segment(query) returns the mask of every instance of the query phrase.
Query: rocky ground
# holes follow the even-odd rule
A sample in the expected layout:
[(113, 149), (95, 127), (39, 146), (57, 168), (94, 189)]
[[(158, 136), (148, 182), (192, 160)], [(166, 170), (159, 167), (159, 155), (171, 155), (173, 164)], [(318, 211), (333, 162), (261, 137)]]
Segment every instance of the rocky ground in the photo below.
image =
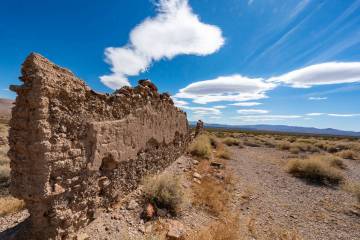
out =
[[(284, 171), (284, 167), (289, 157), (288, 153), (271, 148), (246, 148), (242, 149), (232, 148), (235, 158), (230, 164), (238, 177), (236, 185), (238, 197), (236, 201), (243, 220), (253, 229), (252, 234), (254, 239), (276, 239), (271, 236), (287, 235), (292, 236), (298, 236), (304, 239), (312, 239), (317, 240), (324, 239), (360, 239), (360, 210), (356, 205), (356, 199), (350, 194), (338, 188), (331, 188), (324, 186), (313, 185), (291, 176)], [(352, 160), (344, 160), (348, 167), (346, 173), (347, 177), (356, 180), (360, 175), (360, 163)]]
[[(243, 148), (231, 147), (232, 159), (226, 161), (226, 166), (234, 175), (234, 191), (228, 210), (239, 215), (239, 239), (335, 239), (360, 239), (360, 210), (354, 197), (339, 187), (329, 187), (309, 184), (286, 173), (284, 167), (289, 158), (290, 153), (273, 148), (255, 147), (247, 147)], [(183, 236), (186, 240), (188, 233), (195, 232), (217, 220), (217, 217), (202, 209), (188, 204), (177, 218), (173, 218), (166, 214), (155, 220), (146, 222), (140, 217), (144, 207), (142, 196), (142, 188), (140, 187), (121, 202), (112, 208), (99, 211), (98, 218), (77, 234), (78, 239), (162, 239), (155, 237), (158, 233)], [(182, 156), (165, 171), (174, 175), (181, 176), (183, 188), (191, 189), (200, 180), (193, 175), (199, 161), (187, 156)], [(0, 218), (0, 232), (16, 225), (28, 216), (26, 211), (5, 216)], [(348, 168), (345, 172), (348, 180), (360, 180), (360, 161), (344, 160)]]

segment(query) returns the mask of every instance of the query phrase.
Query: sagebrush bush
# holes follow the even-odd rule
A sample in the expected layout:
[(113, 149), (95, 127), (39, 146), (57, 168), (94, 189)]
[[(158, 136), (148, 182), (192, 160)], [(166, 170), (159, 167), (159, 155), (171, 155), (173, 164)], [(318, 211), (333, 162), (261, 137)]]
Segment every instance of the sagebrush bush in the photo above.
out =
[(217, 148), (216, 149), (216, 156), (220, 158), (226, 159), (230, 159), (231, 157), (230, 150), (223, 144), (218, 144)]
[(228, 137), (224, 139), (223, 142), (225, 144), (228, 146), (236, 146), (240, 145), (240, 143), (239, 139), (237, 139), (232, 137)]
[(355, 151), (351, 150), (343, 150), (339, 152), (338, 151), (337, 155), (345, 159), (349, 159), (354, 160), (358, 159), (359, 157)]
[(287, 167), (287, 171), (293, 175), (297, 177), (303, 178), (312, 181), (312, 182), (323, 183), (337, 184), (341, 182), (344, 178), (341, 171), (336, 167), (334, 166), (332, 162), (324, 157), (318, 156), (311, 156), (310, 158), (304, 159), (293, 159), (288, 161)]
[(152, 203), (158, 208), (167, 209), (170, 213), (174, 215), (178, 214), (181, 209), (186, 202), (188, 196), (184, 190), (180, 182), (180, 178), (179, 177), (167, 174), (160, 174), (162, 175), (152, 176), (148, 177), (143, 180), (143, 189), (145, 200)]
[(288, 142), (281, 142), (278, 144), (278, 148), (281, 150), (289, 150), (291, 146)]
[(343, 186), (343, 188), (344, 190), (349, 192), (353, 194), (354, 194), (354, 195), (357, 199), (360, 204), (360, 183), (350, 182), (346, 182)]
[(212, 151), (210, 139), (208, 135), (203, 134), (194, 139), (194, 141), (190, 144), (189, 149), (190, 154), (197, 157), (208, 158), (212, 157), (211, 156)]
[(8, 197), (1, 197), (0, 200), (0, 216), (2, 216), (19, 211), (25, 207), (25, 205), (24, 201), (18, 199), (11, 196), (6, 196)]
[(226, 190), (224, 185), (218, 183), (213, 179), (209, 177), (204, 177), (199, 185), (195, 186), (195, 197), (193, 201), (195, 205), (198, 205), (205, 208), (211, 213), (215, 215), (219, 215), (226, 209), (228, 201), (230, 197), (230, 193)]
[(7, 155), (8, 147), (8, 146), (4, 145), (6, 146), (0, 146), (0, 183), (1, 181), (5, 181), (9, 178), (10, 170), (10, 161)]

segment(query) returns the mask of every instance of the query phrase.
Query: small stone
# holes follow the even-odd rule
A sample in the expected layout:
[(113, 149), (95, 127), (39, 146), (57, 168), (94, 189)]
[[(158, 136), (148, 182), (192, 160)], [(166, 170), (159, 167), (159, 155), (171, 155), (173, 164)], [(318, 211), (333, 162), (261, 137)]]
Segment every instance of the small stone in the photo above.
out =
[(128, 211), (129, 210), (133, 210), (137, 208), (138, 207), (138, 203), (134, 200), (131, 200), (127, 206)]
[(184, 225), (180, 222), (176, 220), (171, 220), (169, 221), (167, 237), (170, 239), (179, 239), (184, 235), (185, 231)]
[(145, 215), (147, 219), (152, 219), (154, 217), (155, 213), (155, 207), (150, 203), (148, 203), (145, 208)]
[(195, 178), (193, 178), (193, 181), (198, 184), (201, 184), (201, 181), (199, 179)]
[(199, 161), (195, 160), (193, 160), (193, 164), (195, 165), (199, 164)]
[(85, 233), (79, 233), (78, 235), (77, 233), (76, 239), (79, 240), (89, 240), (90, 239), (88, 235)]
[(193, 176), (194, 178), (201, 179), (202, 177), (199, 173), (195, 172), (194, 171)]
[(145, 229), (146, 230), (144, 225), (140, 225), (142, 226), (139, 226), (138, 230), (142, 233), (145, 233)]

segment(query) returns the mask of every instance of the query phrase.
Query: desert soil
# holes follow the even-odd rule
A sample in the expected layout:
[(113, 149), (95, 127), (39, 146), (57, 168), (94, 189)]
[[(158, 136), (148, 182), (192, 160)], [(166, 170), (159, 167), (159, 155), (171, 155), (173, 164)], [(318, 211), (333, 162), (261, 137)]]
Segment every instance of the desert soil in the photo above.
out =
[[(247, 148), (241, 149), (233, 148), (234, 160), (229, 163), (238, 178), (236, 183), (237, 195), (236, 203), (239, 207), (242, 219), (252, 233), (254, 239), (272, 239), (272, 236), (284, 234), (300, 236), (304, 239), (315, 240), (326, 239), (341, 240), (360, 239), (360, 212), (356, 205), (356, 199), (350, 194), (340, 189), (310, 184), (287, 174), (284, 168), (289, 156), (286, 152), (268, 148)], [(360, 162), (349, 160), (344, 160), (348, 168), (346, 172), (346, 177), (351, 180), (359, 180), (360, 172)]]

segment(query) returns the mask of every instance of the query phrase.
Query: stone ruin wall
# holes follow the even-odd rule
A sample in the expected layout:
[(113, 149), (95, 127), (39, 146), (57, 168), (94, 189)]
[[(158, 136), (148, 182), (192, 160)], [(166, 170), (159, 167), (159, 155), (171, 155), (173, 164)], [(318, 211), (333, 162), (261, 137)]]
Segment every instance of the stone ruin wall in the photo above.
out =
[(124, 87), (111, 94), (100, 94), (93, 91), (81, 80), (77, 78), (69, 71), (57, 66), (38, 54), (31, 54), (23, 64), (21, 81), (23, 85), (10, 87), (18, 94), (10, 123), (9, 143), (10, 147), (9, 156), (11, 160), (11, 192), (14, 196), (24, 200), (30, 213), (29, 223), (31, 231), (26, 234), (27, 238), (46, 239), (66, 239), (69, 235), (88, 223), (96, 217), (96, 209), (109, 206), (137, 187), (144, 175), (156, 173), (164, 169), (185, 151), (189, 138), (189, 130), (186, 114), (174, 106), (169, 94), (159, 94), (155, 86), (148, 80), (141, 80), (136, 88)]

